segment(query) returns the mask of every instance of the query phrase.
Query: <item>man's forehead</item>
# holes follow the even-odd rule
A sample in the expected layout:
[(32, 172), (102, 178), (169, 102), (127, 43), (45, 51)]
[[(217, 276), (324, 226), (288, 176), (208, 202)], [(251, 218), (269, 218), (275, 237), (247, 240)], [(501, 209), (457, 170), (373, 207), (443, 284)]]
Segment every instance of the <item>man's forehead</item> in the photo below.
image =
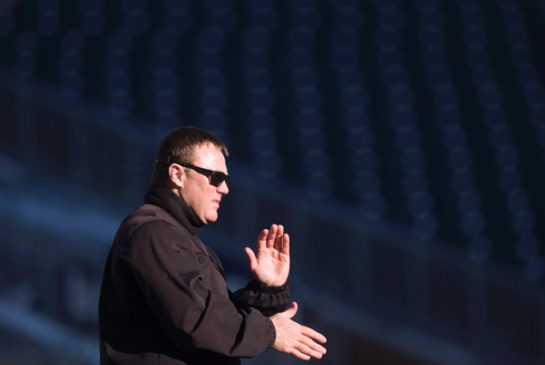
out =
[(194, 147), (193, 151), (192, 156), (193, 163), (210, 163), (215, 164), (216, 169), (220, 164), (219, 168), (220, 167), (226, 167), (226, 162), (225, 157), (222, 152), (220, 148), (211, 143), (205, 143)]
[(208, 142), (194, 146), (193, 151), (192, 149), (193, 156), (195, 159), (208, 154), (211, 155), (219, 155), (223, 156), (221, 149), (217, 146), (209, 142)]

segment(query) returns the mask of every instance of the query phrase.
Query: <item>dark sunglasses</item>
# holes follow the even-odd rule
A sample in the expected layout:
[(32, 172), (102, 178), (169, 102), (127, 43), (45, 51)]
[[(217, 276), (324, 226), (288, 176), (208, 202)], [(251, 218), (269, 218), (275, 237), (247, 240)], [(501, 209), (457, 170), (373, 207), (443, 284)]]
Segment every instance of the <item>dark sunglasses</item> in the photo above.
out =
[(178, 163), (182, 166), (193, 170), (207, 177), (208, 177), (210, 184), (216, 187), (218, 187), (225, 181), (227, 184), (229, 176), (222, 172), (207, 169), (200, 167), (187, 163)]

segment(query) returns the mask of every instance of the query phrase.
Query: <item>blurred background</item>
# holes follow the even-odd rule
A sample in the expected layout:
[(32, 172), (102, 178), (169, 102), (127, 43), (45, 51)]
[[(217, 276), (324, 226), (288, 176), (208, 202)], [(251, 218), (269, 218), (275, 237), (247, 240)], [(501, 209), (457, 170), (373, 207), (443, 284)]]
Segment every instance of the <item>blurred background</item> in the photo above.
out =
[[(230, 148), (231, 193), (222, 206), (219, 222), (207, 228), (201, 237), (223, 257), (232, 290), (245, 284), (247, 265), (242, 246), (254, 243), (258, 230), (274, 222), (283, 223), (292, 237), (293, 267), (291, 278), (293, 297), (301, 304), (298, 319), (328, 335), (328, 353), (321, 364), (545, 364), (545, 224), (545, 123), (545, 2), (537, 0), (34, 0), (0, 0), (0, 364), (98, 364), (97, 303), (103, 264), (119, 221), (140, 204), (147, 189), (156, 146), (168, 130), (181, 125), (197, 125), (224, 139)], [(290, 357), (268, 351), (245, 364), (296, 364)]]

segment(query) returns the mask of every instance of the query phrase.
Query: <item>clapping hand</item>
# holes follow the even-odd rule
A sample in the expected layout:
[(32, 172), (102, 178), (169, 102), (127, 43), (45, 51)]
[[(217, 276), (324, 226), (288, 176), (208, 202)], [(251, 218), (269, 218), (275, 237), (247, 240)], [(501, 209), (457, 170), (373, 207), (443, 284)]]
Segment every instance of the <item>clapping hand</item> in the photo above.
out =
[(321, 359), (326, 352), (324, 345), (327, 340), (325, 336), (311, 328), (302, 325), (292, 320), (297, 312), (298, 307), (296, 302), (293, 302), (288, 310), (276, 314), (270, 317), (274, 325), (276, 333), (276, 337), (274, 342), (271, 347), (277, 351), (289, 354), (303, 360), (309, 360), (312, 358)]
[(286, 283), (289, 274), (290, 264), (289, 241), (290, 243), (289, 235), (285, 233), (283, 225), (272, 224), (269, 229), (263, 229), (258, 236), (257, 243), (257, 256), (251, 248), (246, 247), (245, 251), (248, 257), (250, 269), (254, 278), (260, 282), (268, 286), (280, 286)]

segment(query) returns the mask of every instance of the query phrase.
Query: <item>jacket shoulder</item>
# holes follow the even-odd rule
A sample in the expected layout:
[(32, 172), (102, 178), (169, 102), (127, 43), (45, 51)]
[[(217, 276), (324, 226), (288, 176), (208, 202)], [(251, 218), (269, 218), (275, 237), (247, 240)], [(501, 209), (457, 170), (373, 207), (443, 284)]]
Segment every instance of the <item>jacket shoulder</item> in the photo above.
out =
[(185, 236), (189, 236), (189, 232), (180, 224), (173, 219), (169, 214), (159, 207), (149, 204), (144, 204), (133, 213), (126, 217), (122, 222), (116, 235), (115, 241), (122, 246), (131, 246), (137, 237), (174, 238), (180, 238), (180, 235)]

